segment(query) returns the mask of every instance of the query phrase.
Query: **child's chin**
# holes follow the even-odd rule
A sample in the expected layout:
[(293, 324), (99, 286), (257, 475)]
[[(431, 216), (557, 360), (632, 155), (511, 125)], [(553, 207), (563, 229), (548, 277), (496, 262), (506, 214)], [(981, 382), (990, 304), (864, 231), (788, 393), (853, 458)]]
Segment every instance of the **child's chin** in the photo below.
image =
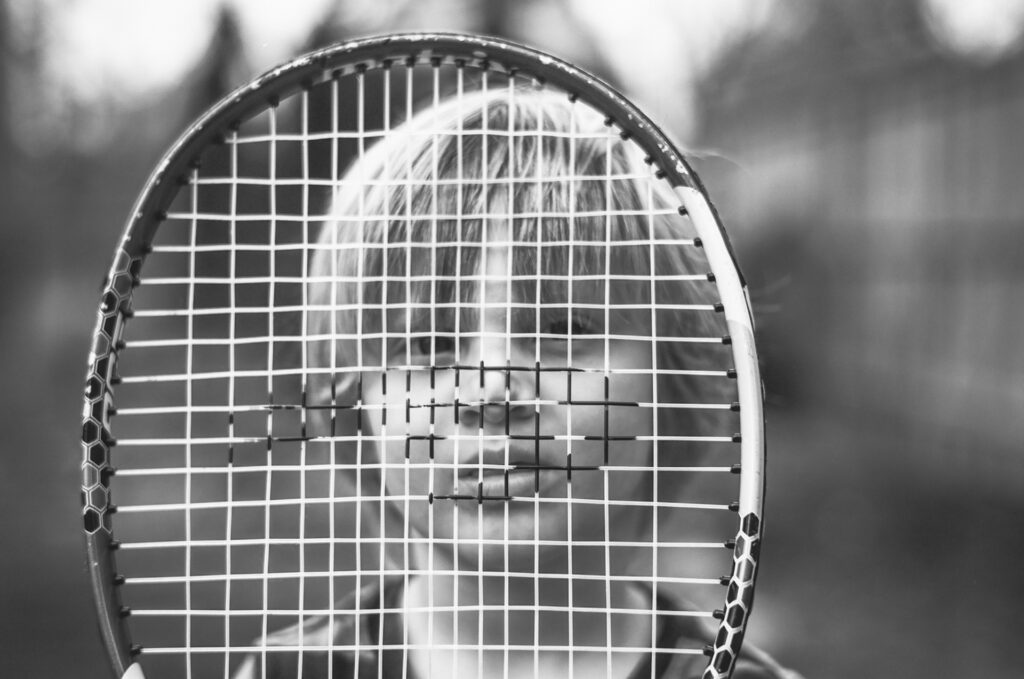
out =
[(477, 507), (460, 512), (457, 540), (460, 563), (465, 568), (497, 573), (535, 573), (540, 571), (567, 573), (568, 556), (566, 522), (562, 517), (555, 519), (542, 513), (538, 522), (530, 503), (509, 502), (507, 512), (496, 503), (487, 511), (476, 511)]
[(541, 545), (512, 544), (508, 545), (482, 544), (473, 544), (469, 541), (459, 544), (459, 569), (465, 571), (491, 573), (497, 576), (508, 574), (521, 574), (529, 576), (546, 573), (555, 575), (568, 573), (568, 557), (566, 548)]

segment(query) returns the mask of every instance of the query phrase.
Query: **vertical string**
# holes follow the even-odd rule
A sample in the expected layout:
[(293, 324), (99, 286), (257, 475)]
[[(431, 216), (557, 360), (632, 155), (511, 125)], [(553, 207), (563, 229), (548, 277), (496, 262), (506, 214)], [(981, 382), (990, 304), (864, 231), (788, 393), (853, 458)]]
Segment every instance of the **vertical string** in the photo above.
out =
[[(364, 611), (362, 607), (363, 575), (364, 566), (362, 548), (363, 513), (362, 508), (364, 496), (362, 479), (364, 444), (362, 433), (363, 391), (362, 372), (357, 377), (355, 412), (357, 416), (356, 425), (356, 477), (355, 556), (356, 567), (354, 607), (354, 675), (359, 677), (362, 652), (362, 633)], [(360, 171), (357, 199), (358, 244), (366, 244), (365, 221), (365, 175), (362, 161), (364, 150), (363, 128), (364, 124), (364, 73), (361, 69), (356, 74), (357, 122), (357, 166)], [(364, 366), (363, 345), (363, 320), (365, 305), (363, 280), (366, 275), (364, 257), (357, 257), (357, 279), (356, 348), (356, 364), (360, 369)]]
[(656, 279), (655, 206), (652, 177), (648, 176), (645, 185), (647, 192), (647, 217), (650, 276), (649, 280), (651, 336), (651, 348), (652, 424), (652, 482), (651, 589), (651, 602), (652, 614), (650, 620), (651, 656), (650, 671), (652, 679), (656, 677), (656, 662), (654, 662), (659, 632), (659, 627), (657, 604), (658, 600), (659, 530), (658, 518), (659, 510), (659, 424), (658, 369), (657, 355), (658, 339), (656, 287)]
[[(566, 364), (567, 394), (566, 421), (567, 513), (567, 597), (568, 641), (570, 649), (575, 648), (573, 603), (574, 599), (573, 526), (573, 490), (571, 470), (572, 466), (572, 449), (574, 438), (572, 421), (573, 401), (572, 385), (573, 341), (574, 265), (574, 252), (576, 240), (576, 186), (578, 169), (576, 160), (578, 127), (577, 108), (576, 100), (572, 98), (570, 106), (569, 141), (569, 177), (568, 220), (569, 228), (567, 268), (567, 349)], [(568, 656), (570, 677), (574, 668), (574, 653), (570, 650)]]
[[(228, 354), (228, 451), (226, 483), (225, 560), (225, 595), (224, 608), (225, 612), (224, 629), (225, 644), (231, 647), (231, 587), (232, 559), (231, 540), (233, 529), (233, 488), (236, 388), (235, 326), (236, 321), (237, 263), (237, 209), (238, 187), (238, 159), (237, 130), (232, 130), (229, 141), (231, 151), (230, 162), (229, 205), (229, 255)], [(225, 652), (224, 663), (224, 679), (230, 676), (230, 654)]]
[[(387, 471), (385, 452), (387, 424), (386, 417), (382, 415), (381, 432), (382, 443), (377, 451), (380, 462), (379, 487), (379, 527), (380, 547), (378, 559), (380, 574), (378, 587), (381, 610), (384, 606), (385, 566), (387, 562), (386, 512), (386, 501), (385, 482)], [(386, 196), (382, 201), (383, 214), (381, 218), (382, 244), (381, 295), (381, 340), (380, 351), (382, 366), (382, 372), (386, 370), (388, 351), (388, 273), (390, 201)], [(386, 138), (390, 133), (390, 70), (386, 64), (383, 70), (383, 117), (382, 130)], [(378, 652), (378, 676), (383, 676), (383, 653), (385, 616), (383, 609), (378, 617), (377, 639), (381, 646)], [(384, 154), (383, 178), (391, 178), (389, 154)], [(382, 407), (387, 403), (386, 392), (386, 380), (382, 380)], [(360, 158), (364, 152), (362, 134), (360, 140)], [(361, 115), (364, 108), (360, 105)]]
[[(534, 464), (540, 467), (540, 434), (541, 426), (540, 413), (541, 363), (542, 301), (542, 252), (544, 217), (543, 127), (543, 108), (539, 100), (536, 107), (535, 171), (536, 193), (536, 217), (535, 312), (534, 360), (536, 370), (534, 374)], [(538, 539), (539, 513), (539, 470), (535, 475), (534, 506), (534, 540)], [(509, 576), (508, 549), (506, 545), (505, 578), (506, 601), (508, 596)], [(505, 618), (506, 626), (505, 655), (508, 656), (508, 612), (506, 608)], [(508, 534), (508, 513), (506, 509), (506, 534)], [(505, 679), (508, 677), (508, 668), (506, 659)]]
[[(299, 574), (298, 591), (299, 629), (298, 678), (302, 678), (304, 665), (304, 654), (301, 649), (305, 642), (305, 625), (301, 624), (305, 620), (306, 528), (306, 515), (307, 494), (306, 490), (307, 464), (307, 421), (308, 377), (306, 369), (308, 365), (307, 349), (308, 345), (308, 332), (307, 313), (301, 313), (301, 340), (300, 344), (301, 358), (301, 406), (299, 410), (300, 424), (300, 466), (299, 545)], [(308, 125), (309, 111), (309, 89), (303, 89), (301, 95), (301, 142), (300, 157), (302, 178), (301, 187), (301, 221), (302, 234), (301, 281), (308, 281), (309, 225), (309, 129)], [(302, 309), (308, 309), (309, 303), (307, 285), (301, 284)]]
[[(481, 169), (480, 208), (483, 212), (479, 245), (477, 294), (479, 298), (479, 311), (477, 320), (479, 335), (477, 345), (479, 353), (479, 382), (477, 396), (479, 410), (476, 452), (478, 463), (477, 478), (481, 480), (480, 492), (481, 496), (477, 506), (478, 517), (477, 526), (478, 540), (482, 540), (483, 516), (482, 483), (484, 468), (485, 429), (488, 403), (488, 395), (486, 389), (486, 349), (488, 342), (486, 331), (488, 274), (487, 247), (490, 236), (490, 209), (489, 200), (490, 180), (488, 169), (490, 164), (489, 153), (489, 111), (488, 102), (489, 72), (483, 69), (480, 84), (483, 106), (481, 113)], [(477, 566), (482, 575), (483, 564), (478, 560)], [(478, 605), (481, 617), (483, 600)], [(482, 636), (477, 642), (483, 644)]]
[[(431, 209), (430, 216), (431, 241), (430, 254), (430, 288), (429, 331), (430, 343), (428, 371), (430, 398), (428, 438), (429, 457), (428, 470), (428, 484), (432, 491), (434, 487), (435, 436), (436, 372), (436, 352), (437, 256), (437, 236), (439, 201), (439, 164), (438, 151), (439, 124), (438, 113), (440, 102), (439, 62), (434, 60), (431, 67), (432, 87), (432, 119), (430, 136), (431, 151), (430, 192)], [(458, 513), (457, 503), (453, 503), (454, 507), (453, 516), (453, 569), (457, 571)], [(456, 585), (453, 592), (454, 623), (453, 637), (456, 647), (458, 643), (458, 589)], [(454, 656), (453, 676), (459, 676), (458, 667), (458, 650)], [(457, 582), (457, 575), (452, 581)]]
[[(407, 448), (406, 460), (403, 467), (402, 492), (402, 535), (401, 548), (403, 591), (408, 594), (411, 567), (410, 552), (409, 518), (411, 509), (410, 498), (412, 491), (410, 484), (410, 469), (411, 463)], [(413, 174), (412, 154), (407, 154), (406, 167), (406, 216), (406, 261), (404, 261), (404, 284), (406, 284), (406, 303), (411, 299), (412, 289), (410, 274), (412, 263), (412, 238), (413, 190), (411, 182)], [(401, 634), (402, 652), (401, 675), (402, 679), (409, 679), (409, 614), (401, 617)], [(413, 115), (413, 67), (409, 65), (406, 74), (406, 121)], [(410, 319), (408, 310), (403, 316), (406, 335), (403, 343), (406, 348), (406, 367), (413, 363), (410, 344)], [(406, 435), (410, 433), (409, 409), (406, 409)], [(410, 388), (409, 378), (407, 371), (406, 386), (406, 397), (409, 398)], [(386, 368), (387, 360), (386, 355), (381, 358), (382, 365)], [(427, 512), (434, 506), (430, 503)]]
[[(512, 283), (514, 251), (514, 243), (518, 242), (515, 233), (515, 183), (517, 168), (515, 164), (516, 155), (515, 142), (515, 84), (514, 77), (510, 75), (507, 82), (508, 127), (507, 132), (508, 163), (507, 178), (507, 218), (506, 237), (508, 241), (506, 262), (507, 266), (506, 276), (505, 359), (506, 366), (505, 381), (505, 422), (504, 467), (507, 471), (510, 465), (511, 425), (511, 348), (512, 321), (511, 317), (513, 297)], [(509, 537), (509, 504), (512, 500), (507, 499), (502, 502), (505, 527), (506, 556)], [(480, 601), (483, 602), (483, 580), (481, 567), (480, 594)], [(508, 629), (506, 625), (504, 646), (508, 646)], [(480, 619), (481, 637), (483, 628), (483, 615)], [(481, 660), (480, 675), (483, 673)], [(508, 568), (506, 563), (506, 582)]]
[[(275, 333), (274, 328), (275, 284), (276, 272), (274, 252), (268, 247), (268, 262), (269, 272), (268, 279), (266, 379), (267, 397), (266, 438), (266, 460), (264, 506), (264, 544), (262, 590), (263, 609), (262, 614), (262, 634), (265, 641), (269, 629), (269, 584), (271, 541), (271, 511), (273, 464), (273, 416), (274, 412), (273, 375)], [(276, 243), (277, 212), (275, 183), (276, 179), (277, 151), (277, 106), (275, 101), (268, 109), (268, 121), (270, 142), (268, 176), (269, 211), (269, 244)], [(267, 646), (265, 642), (261, 646), (262, 672), (266, 678), (266, 666)]]
[[(328, 653), (333, 654), (335, 619), (334, 604), (335, 600), (336, 558), (335, 546), (337, 539), (335, 516), (337, 499), (336, 470), (338, 450), (337, 429), (338, 396), (337, 391), (337, 323), (335, 315), (338, 311), (338, 233), (340, 222), (328, 226), (331, 230), (330, 263), (330, 327), (329, 331), (330, 345), (330, 421), (328, 493), (331, 501), (328, 505), (328, 530), (330, 538), (328, 542), (328, 600), (330, 604), (328, 614)], [(339, 84), (337, 78), (332, 78), (330, 86), (331, 106), (331, 166), (332, 192), (336, 194), (340, 185), (339, 168), (339, 146), (340, 142), (339, 121)], [(327, 662), (327, 679), (333, 679), (333, 662)]]
[[(413, 209), (412, 205), (413, 159), (411, 153), (407, 153), (405, 173), (405, 234), (406, 238), (404, 272), (406, 310), (404, 314), (405, 380), (405, 399), (407, 407), (411, 397), (412, 362), (411, 349), (411, 316), (408, 307), (412, 299), (412, 241)], [(432, 612), (433, 596), (433, 501), (427, 501), (428, 525), (427, 560), (428, 596), (427, 627), (428, 647), (433, 645), (433, 616)], [(409, 519), (411, 508), (410, 499), (411, 491), (410, 482), (411, 464), (409, 443), (407, 438), (406, 447), (404, 485), (404, 549), (405, 571), (407, 575), (411, 567), (409, 550), (410, 540), (410, 528)], [(413, 92), (415, 59), (411, 57), (406, 61), (405, 100), (407, 121), (413, 117)], [(411, 408), (405, 407), (405, 429), (407, 436), (411, 434)], [(404, 630), (406, 647), (408, 645), (408, 627), (406, 623)], [(432, 655), (428, 652), (428, 678), (430, 673)], [(428, 483), (428, 498), (432, 497), (433, 485)], [(408, 590), (408, 575), (406, 576), (406, 590)]]
[(612, 189), (612, 128), (606, 129), (605, 168), (605, 177), (604, 234), (605, 238), (604, 305), (603, 369), (604, 393), (603, 443), (604, 449), (603, 470), (604, 556), (606, 619), (606, 666), (607, 676), (611, 676), (612, 668), (612, 651), (614, 644), (612, 619), (611, 564), (610, 505), (609, 488), (609, 424), (608, 413), (610, 398), (609, 388), (611, 371), (610, 360), (610, 345), (609, 336), (611, 332), (610, 317), (611, 237)]
[(186, 355), (185, 406), (187, 414), (185, 424), (185, 541), (185, 616), (186, 678), (191, 679), (192, 673), (192, 575), (192, 431), (193, 413), (192, 388), (194, 319), (195, 315), (196, 254), (198, 219), (198, 167), (193, 167), (190, 182), (191, 218), (190, 225), (189, 269), (189, 284), (188, 288), (189, 312), (187, 316), (186, 343), (187, 350)]
[[(457, 125), (455, 134), (456, 152), (456, 193), (455, 206), (456, 220), (455, 281), (454, 298), (455, 304), (454, 319), (454, 383), (453, 387), (454, 403), (454, 436), (453, 495), (458, 493), (457, 485), (461, 461), (460, 413), (459, 408), (460, 397), (461, 333), (461, 282), (462, 270), (461, 263), (463, 251), (462, 233), (463, 223), (463, 191), (464, 169), (463, 163), (464, 129), (464, 112), (463, 108), (464, 86), (464, 65), (458, 61), (456, 73), (456, 87)], [(455, 536), (458, 528), (457, 512), (454, 516)], [(453, 502), (453, 506), (457, 508), (457, 502)]]

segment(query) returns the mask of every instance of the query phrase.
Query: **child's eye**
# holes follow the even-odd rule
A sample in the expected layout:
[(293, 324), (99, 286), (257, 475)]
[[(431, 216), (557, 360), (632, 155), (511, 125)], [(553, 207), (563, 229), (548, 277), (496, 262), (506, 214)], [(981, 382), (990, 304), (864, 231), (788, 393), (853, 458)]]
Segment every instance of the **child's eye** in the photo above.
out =
[(555, 320), (548, 324), (545, 333), (562, 336), (582, 336), (596, 334), (598, 330), (596, 325), (584, 318), (577, 316), (570, 318), (564, 318)]
[(428, 336), (419, 336), (414, 341), (414, 346), (417, 353), (424, 356), (454, 353), (455, 349), (455, 343), (453, 338), (449, 336)]

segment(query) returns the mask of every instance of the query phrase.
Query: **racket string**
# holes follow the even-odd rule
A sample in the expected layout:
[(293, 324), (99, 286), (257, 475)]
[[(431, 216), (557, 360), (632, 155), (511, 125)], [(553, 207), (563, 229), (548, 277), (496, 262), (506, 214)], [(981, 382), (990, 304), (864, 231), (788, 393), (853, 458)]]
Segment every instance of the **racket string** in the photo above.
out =
[[(678, 208), (663, 203), (653, 174), (613, 167), (618, 133), (582, 131), (574, 103), (567, 133), (550, 128), (540, 116), (522, 130), (517, 119), (521, 89), (509, 78), (488, 95), (487, 73), (471, 95), (458, 74), (458, 108), (482, 96), (489, 107), (502, 100), (507, 115), (491, 128), (485, 108), (480, 129), (449, 130), (435, 121), (401, 143), (425, 143), (429, 157), (429, 210), (414, 210), (420, 180), (412, 155), (388, 156), (382, 168), (396, 178), (340, 175), (347, 148), (359, 173), (391, 135), (392, 87), (387, 70), (380, 123), (364, 120), (369, 80), (360, 73), (354, 86), (357, 116), (353, 130), (343, 129), (340, 81), (330, 83), (330, 131), (312, 130), (309, 109), (318, 94), (305, 92), (228, 136), (229, 171), (192, 174), (187, 209), (168, 210), (165, 237), (149, 257), (157, 275), (144, 277), (125, 355), (139, 362), (122, 377), (123, 391), (169, 388), (145, 404), (119, 410), (121, 517), (183, 526), (179, 539), (125, 542), (124, 554), (182, 552), (183, 576), (139, 575), (126, 579), (128, 591), (183, 585), (184, 607), (137, 607), (138, 618), (183, 618), (183, 643), (147, 652), (187, 655), (189, 672), (217, 652), (220, 673), (228, 677), (247, 654), (295, 653), (300, 674), (305, 652), (354, 652), (356, 666), (370, 649), (381, 672), (383, 642), (365, 646), (363, 637), (306, 642), (306, 622), (321, 615), (328, 629), (377, 616), (374, 638), (383, 640), (386, 614), (424, 615), (427, 642), (417, 642), (405, 621), (399, 635), (404, 667), (413, 656), (441, 662), (430, 650), (472, 651), (474, 671), (483, 674), (494, 651), (507, 677), (514, 653), (526, 652), (539, 675), (543, 649), (564, 653), (571, 670), (579, 653), (603, 653), (605, 671), (612, 676), (618, 654), (653, 652), (660, 619), (648, 609), (611, 605), (636, 582), (649, 587), (652, 602), (663, 588), (720, 587), (720, 577), (675, 576), (660, 562), (676, 550), (724, 553), (726, 540), (674, 540), (672, 530), (686, 512), (730, 514), (733, 496), (715, 502), (667, 500), (667, 489), (687, 475), (734, 477), (734, 397), (661, 399), (666, 379), (715, 379), (731, 386), (730, 367), (706, 358), (707, 366), (661, 362), (663, 347), (721, 346), (723, 333), (669, 335), (662, 327), (668, 315), (709, 316), (689, 327), (718, 327), (719, 302), (707, 299), (708, 275), (698, 270), (666, 271), (658, 261), (664, 249), (693, 248), (697, 239), (683, 220), (674, 232), (657, 233), (666, 219), (681, 220)], [(569, 623), (564, 645), (541, 638), (548, 615), (598, 616), (606, 640), (619, 634), (621, 615), (649, 617), (648, 644), (588, 647)], [(430, 588), (426, 605), (390, 608), (355, 597), (351, 612), (332, 606), (344, 591), (384, 590), (398, 573), (405, 592), (425, 578), (446, 587), (465, 572), (469, 568), (473, 590)], [(461, 492), (462, 459), (477, 476), (560, 473), (565, 488), (545, 497), (538, 480), (526, 496)], [(604, 148), (601, 172), (547, 175), (540, 149), (557, 140), (566, 142), (569, 168), (595, 143)], [(551, 579), (564, 584), (568, 602), (599, 584), (604, 606), (514, 604), (521, 579), (537, 602)], [(569, 308), (600, 315), (600, 333), (544, 333), (544, 314)], [(662, 421), (704, 411), (721, 415), (731, 429), (698, 433), (662, 428)], [(690, 444), (722, 444), (725, 463), (691, 464), (677, 461), (676, 448)], [(504, 176), (492, 176), (495, 148), (534, 139), (535, 160), (510, 155)], [(481, 222), (479, 237), (452, 241), (453, 258), (436, 234), (444, 223)], [(569, 235), (599, 220), (598, 236), (549, 239), (536, 224), (564, 221)], [(650, 498), (619, 497), (616, 480), (645, 475)], [(532, 646), (511, 641), (512, 613), (532, 617)], [(315, 197), (324, 189), (338, 195), (354, 189), (354, 212), (337, 215), (336, 196), (318, 208)], [(442, 70), (433, 69), (428, 119), (444, 112)], [(612, 201), (617, 185), (640, 184), (643, 202), (624, 207)], [(418, 76), (408, 68), (404, 94), (405, 120), (414, 120)], [(643, 515), (651, 533), (647, 540), (628, 539), (619, 524)], [(160, 478), (170, 483), (160, 495), (182, 494), (180, 501), (136, 502)], [(444, 177), (441, 138), (454, 138), (459, 166)], [(466, 176), (462, 149), (480, 143), (480, 176)], [(602, 183), (602, 205), (578, 210), (577, 193)], [(498, 643), (486, 643), (485, 614), (498, 612), (504, 632)], [(265, 147), (265, 175), (257, 175), (239, 152)], [(330, 178), (311, 169), (321, 141), (329, 143)], [(618, 573), (625, 551), (642, 552), (645, 571)], [(241, 198), (252, 187), (265, 191), (264, 210), (251, 213)], [(218, 618), (220, 644), (198, 641), (206, 618)], [(643, 316), (644, 333), (616, 328), (618, 314)], [(642, 249), (646, 270), (620, 273), (615, 267)], [(459, 643), (446, 637), (461, 629), (460, 619), (474, 624), (476, 642)], [(563, 184), (567, 209), (551, 209), (543, 192)], [(647, 462), (620, 463), (627, 444), (649, 450)], [(470, 215), (462, 207), (469, 191), (494, 198)], [(227, 188), (228, 203), (221, 212), (212, 209), (204, 192)], [(646, 301), (624, 302), (614, 291), (634, 282)], [(640, 367), (616, 363), (633, 345), (646, 353)], [(630, 237), (617, 238), (613, 226), (624, 219), (643, 226)], [(496, 340), (492, 365), (465, 360)], [(481, 416), (472, 429), (464, 412), (498, 412), (496, 430)], [(282, 131), (290, 105), (300, 107), (298, 132)], [(642, 399), (616, 396), (634, 378), (644, 385)], [(679, 286), (699, 302), (668, 299), (663, 287)], [(375, 325), (366, 309), (383, 318), (400, 311), (399, 326)], [(501, 382), (493, 396), (483, 398), (475, 378)], [(292, 628), (296, 643), (257, 643)], [(177, 317), (186, 324), (183, 336), (157, 326)], [(418, 224), (428, 224), (434, 236), (424, 243), (412, 240)], [(380, 201), (382, 215), (367, 207), (382, 191), (405, 199)], [(183, 467), (154, 462), (157, 448), (169, 459), (184, 454)], [(516, 204), (516, 191), (532, 189), (530, 212)], [(177, 223), (190, 223), (189, 243), (175, 243)], [(563, 272), (543, 265), (558, 251), (566, 255)], [(555, 509), (565, 535), (544, 533)], [(561, 572), (547, 573), (543, 564), (561, 550)], [(574, 293), (598, 285), (595, 301), (579, 301)], [(285, 173), (293, 147), (299, 148), (296, 176)], [(259, 572), (246, 572), (247, 549), (258, 555)], [(508, 462), (518, 445), (536, 462)], [(395, 515), (426, 514), (425, 529)], [(412, 325), (417, 310), (430, 311), (426, 328)], [(520, 250), (534, 261), (530, 270), (516, 269)], [(597, 537), (578, 529), (583, 520), (597, 521)], [(223, 610), (206, 608), (214, 584)], [(455, 311), (449, 328), (437, 325), (444, 309)], [(429, 341), (422, 359), (412, 357), (419, 338)], [(529, 314), (534, 330), (517, 325), (520, 310)], [(577, 262), (596, 262), (600, 270), (576, 272)], [(162, 417), (174, 422), (147, 433), (148, 424)], [(409, 452), (390, 460), (384, 451), (399, 445)], [(711, 611), (680, 611), (681, 617), (711, 617)], [(459, 337), (448, 365), (446, 337)], [(298, 206), (290, 203), (288, 187), (299, 187)], [(529, 352), (532, 364), (516, 364), (518, 352)], [(521, 551), (533, 572), (517, 571)], [(483, 603), (495, 590), (506, 604)], [(335, 508), (351, 508), (352, 517), (340, 518)], [(125, 522), (123, 533), (146, 532)], [(401, 340), (398, 361), (389, 344)], [(435, 613), (451, 613), (447, 627)], [(249, 457), (261, 445), (263, 461)], [(561, 298), (546, 297), (561, 284)], [(515, 531), (529, 515), (526, 533)]]

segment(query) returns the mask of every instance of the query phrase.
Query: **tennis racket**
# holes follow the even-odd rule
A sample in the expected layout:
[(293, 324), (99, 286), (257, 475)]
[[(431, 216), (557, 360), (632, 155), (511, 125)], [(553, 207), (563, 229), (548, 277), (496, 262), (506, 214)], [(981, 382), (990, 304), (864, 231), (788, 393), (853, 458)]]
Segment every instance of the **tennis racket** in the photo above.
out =
[(677, 148), (641, 111), (596, 77), (542, 52), (492, 38), (417, 34), (359, 40), (319, 50), (266, 73), (211, 108), (171, 147), (143, 187), (109, 269), (90, 356), (84, 402), (83, 519), (91, 581), (106, 653), (116, 677), (567, 675), (729, 677), (736, 666), (752, 602), (762, 528), (763, 462), (762, 390), (744, 281), (704, 188)]

